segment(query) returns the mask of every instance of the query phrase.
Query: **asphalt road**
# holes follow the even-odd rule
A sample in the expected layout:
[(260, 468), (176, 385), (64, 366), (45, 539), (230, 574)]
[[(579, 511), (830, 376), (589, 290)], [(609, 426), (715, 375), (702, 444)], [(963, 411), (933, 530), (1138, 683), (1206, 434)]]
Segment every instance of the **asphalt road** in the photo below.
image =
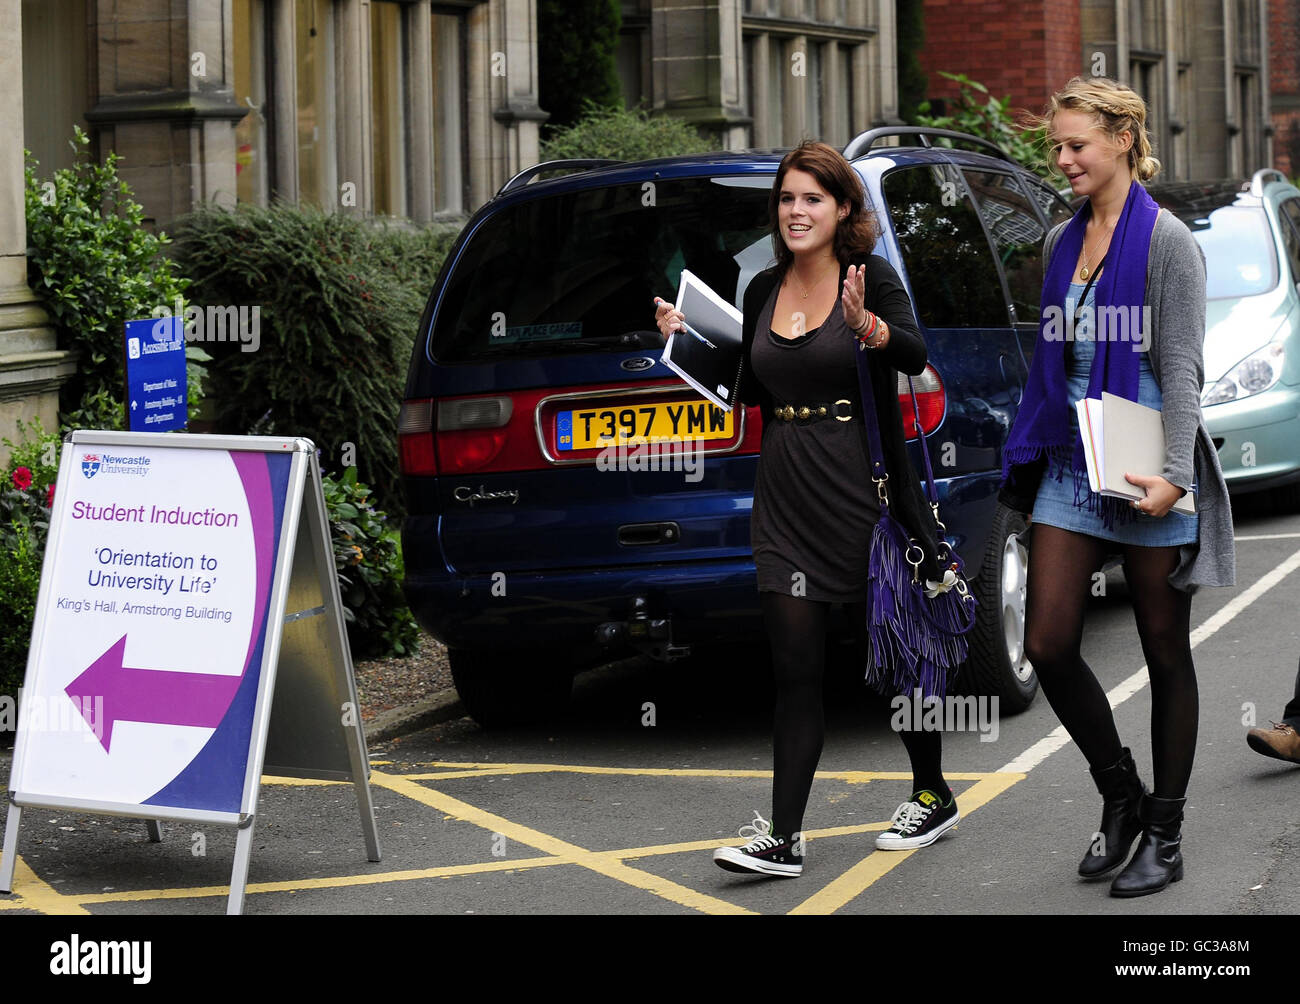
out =
[[(262, 788), (246, 914), (678, 914), (711, 913), (1219, 915), (1206, 936), (1232, 938), (1234, 916), (1300, 912), (1300, 817), (1295, 810), (1300, 768), (1260, 757), (1244, 745), (1247, 714), (1266, 725), (1291, 695), (1300, 648), (1300, 515), (1274, 515), (1264, 506), (1238, 512), (1238, 587), (1200, 592), (1193, 602), (1194, 643), (1201, 693), (1200, 740), (1184, 828), (1186, 879), (1157, 896), (1112, 900), (1105, 885), (1078, 881), (1074, 869), (1099, 818), (1100, 804), (1081, 757), (1041, 696), (1026, 713), (998, 718), (996, 730), (955, 732), (945, 738), (945, 766), (963, 812), (963, 823), (932, 847), (909, 853), (874, 852), (873, 838), (909, 793), (906, 755), (889, 726), (889, 703), (865, 694), (848, 669), (833, 673), (827, 684), (828, 736), (805, 821), (809, 847), (803, 876), (791, 881), (736, 876), (713, 866), (709, 852), (770, 804), (770, 689), (742, 660), (664, 668), (633, 660), (580, 678), (569, 714), (545, 727), (488, 733), (463, 718), (371, 748), (374, 794), (384, 860), (367, 864), (353, 792), (344, 784), (269, 781)], [(170, 823), (162, 844), (148, 843), (142, 823), (69, 811), (29, 810), (24, 816), (16, 892), (0, 898), (0, 913), (220, 914), (230, 877), (234, 832), (217, 827)], [(1090, 609), (1084, 654), (1113, 698), (1121, 736), (1132, 748), (1144, 777), (1150, 779), (1149, 691), (1122, 575), (1114, 570)], [(8, 753), (0, 755), (0, 775), (8, 776)]]

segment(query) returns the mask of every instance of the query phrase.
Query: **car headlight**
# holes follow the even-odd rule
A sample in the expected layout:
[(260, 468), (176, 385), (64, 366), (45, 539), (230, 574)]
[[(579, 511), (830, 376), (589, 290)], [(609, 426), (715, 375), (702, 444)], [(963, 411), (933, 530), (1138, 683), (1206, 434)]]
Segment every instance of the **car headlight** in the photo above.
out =
[(1204, 391), (1201, 402), (1203, 407), (1240, 399), (1260, 393), (1274, 386), (1282, 374), (1286, 351), (1281, 343), (1271, 343), (1242, 360), (1213, 385)]

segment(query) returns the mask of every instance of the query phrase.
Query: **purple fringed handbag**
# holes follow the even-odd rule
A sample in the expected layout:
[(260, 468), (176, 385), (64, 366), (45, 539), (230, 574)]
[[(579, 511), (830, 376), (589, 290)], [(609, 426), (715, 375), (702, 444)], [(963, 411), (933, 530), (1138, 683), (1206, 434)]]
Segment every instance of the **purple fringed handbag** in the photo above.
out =
[(868, 651), (867, 682), (880, 692), (909, 695), (919, 688), (923, 697), (943, 697), (968, 652), (967, 634), (974, 624), (976, 602), (964, 576), (964, 563), (945, 539), (946, 528), (939, 518), (938, 495), (912, 381), (908, 381), (926, 475), (925, 493), (936, 523), (938, 544), (937, 562), (944, 574), (940, 583), (924, 579), (920, 570), (926, 556), (920, 543), (891, 515), (883, 450), (867, 360), (860, 353), (857, 362), (871, 463), (881, 511), (870, 542), (867, 604)]

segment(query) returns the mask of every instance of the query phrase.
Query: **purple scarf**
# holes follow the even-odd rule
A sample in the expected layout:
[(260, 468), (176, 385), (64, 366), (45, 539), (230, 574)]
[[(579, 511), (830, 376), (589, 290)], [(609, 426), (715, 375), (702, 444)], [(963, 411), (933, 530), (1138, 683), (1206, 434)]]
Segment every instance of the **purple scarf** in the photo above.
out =
[[(1066, 297), (1091, 211), (1091, 203), (1086, 201), (1063, 230), (1047, 268), (1040, 307), (1040, 324), (1025, 390), (1003, 456), (1003, 477), (1014, 476), (1013, 467), (1047, 460), (1046, 474), (1061, 479), (1067, 467), (1074, 472), (1076, 504), (1094, 511), (1101, 507), (1110, 520), (1129, 507), (1103, 506), (1101, 498), (1088, 492), (1086, 467), (1081, 438), (1072, 432), (1070, 416), (1073, 405), (1069, 395), (1065, 365), (1065, 344), (1072, 318), (1066, 311)], [(1102, 274), (1096, 282), (1094, 324), (1096, 347), (1086, 396), (1099, 399), (1103, 390), (1135, 402), (1138, 398), (1140, 332), (1151, 334), (1142, 323), (1150, 239), (1160, 209), (1142, 186), (1133, 181), (1115, 230)], [(1103, 323), (1103, 307), (1126, 307), (1127, 326)]]

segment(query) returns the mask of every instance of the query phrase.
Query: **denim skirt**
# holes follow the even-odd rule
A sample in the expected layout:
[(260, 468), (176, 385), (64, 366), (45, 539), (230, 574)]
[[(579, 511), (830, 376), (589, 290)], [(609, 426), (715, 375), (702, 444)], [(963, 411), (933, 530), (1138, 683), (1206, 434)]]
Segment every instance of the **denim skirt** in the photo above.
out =
[[(1046, 473), (1042, 479), (1032, 513), (1033, 521), (1089, 535), (1119, 544), (1158, 547), (1190, 544), (1198, 541), (1198, 516), (1172, 510), (1163, 517), (1155, 517), (1129, 509), (1123, 521), (1115, 520), (1112, 527), (1106, 528), (1101, 512), (1089, 511), (1089, 499), (1075, 506), (1074, 474), (1067, 469), (1061, 481)], [(1069, 416), (1074, 438), (1079, 436), (1075, 403), (1086, 396), (1095, 346), (1091, 340), (1077, 339), (1070, 344), (1068, 379), (1070, 401)], [(1148, 353), (1141, 353), (1138, 404), (1158, 409), (1162, 406), (1162, 396), (1151, 369)], [(1075, 301), (1083, 289), (1082, 284), (1071, 284), (1070, 295)], [(1090, 289), (1087, 303), (1094, 298)]]

